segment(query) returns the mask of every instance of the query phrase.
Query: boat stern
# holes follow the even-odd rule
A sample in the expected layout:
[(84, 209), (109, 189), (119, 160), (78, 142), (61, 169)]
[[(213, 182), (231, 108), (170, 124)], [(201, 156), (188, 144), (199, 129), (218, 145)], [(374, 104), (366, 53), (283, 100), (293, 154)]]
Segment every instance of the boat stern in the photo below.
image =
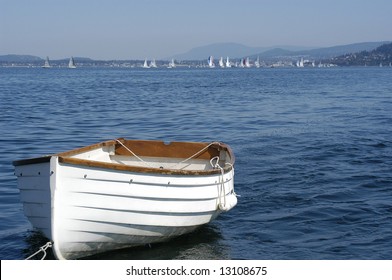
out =
[(50, 157), (42, 157), (33, 159), (14, 161), (13, 164), (15, 167), (15, 175), (17, 178), (17, 186), (20, 192), (20, 202), (22, 202), (24, 214), (35, 229), (43, 233), (48, 239), (52, 239), (52, 235), (51, 232), (52, 228), (51, 224), (52, 214), (51, 210), (52, 208), (51, 200), (52, 196), (50, 185), (52, 173), (50, 167)]

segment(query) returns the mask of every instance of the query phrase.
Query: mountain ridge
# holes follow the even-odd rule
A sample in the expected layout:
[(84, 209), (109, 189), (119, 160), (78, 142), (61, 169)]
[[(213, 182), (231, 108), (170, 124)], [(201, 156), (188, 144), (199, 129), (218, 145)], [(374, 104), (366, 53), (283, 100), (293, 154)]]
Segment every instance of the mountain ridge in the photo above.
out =
[(173, 58), (177, 60), (201, 60), (205, 59), (210, 56), (217, 57), (223, 56), (221, 57), (239, 58), (247, 56), (251, 56), (256, 54), (261, 53), (277, 48), (285, 49), (289, 51), (293, 51), (308, 50), (313, 48), (302, 46), (294, 46), (286, 45), (282, 46), (264, 47), (252, 47), (239, 43), (232, 42), (222, 43), (215, 43), (201, 46), (193, 48), (185, 53), (173, 55), (169, 57), (164, 58), (164, 60), (169, 60)]
[[(330, 47), (315, 48), (295, 46), (256, 47), (251, 47), (238, 43), (219, 43), (211, 44), (194, 48), (187, 52), (179, 55), (176, 55), (162, 59), (168, 61), (173, 58), (178, 61), (195, 60), (206, 60), (210, 55), (216, 58), (223, 57), (228, 57), (231, 59), (239, 59), (247, 57), (254, 60), (258, 57), (263, 60), (268, 61), (293, 60), (300, 57), (315, 60), (323, 60), (330, 59), (344, 55), (356, 53), (365, 51), (369, 52), (385, 44), (391, 43), (391, 41), (380, 41), (376, 42), (365, 42), (334, 46)], [(0, 55), (0, 63), (30, 63), (35, 64), (42, 63), (44, 59), (37, 56), (29, 55), (24, 55), (9, 54), (5, 55)], [(77, 62), (102, 62), (105, 60), (96, 60), (84, 57), (74, 57)], [(61, 62), (68, 61), (69, 58), (57, 59), (51, 61)], [(108, 61), (116, 61), (115, 60), (106, 60)]]
[(29, 55), (22, 55), (12, 54), (9, 54), (5, 55), (0, 55), (0, 61), (3, 62), (13, 62), (17, 63), (24, 62), (38, 62), (43, 60), (43, 59), (37, 56)]
[[(8, 54), (6, 55), (0, 55), (0, 62), (17, 63), (39, 63), (44, 61), (46, 59), (37, 56), (31, 55), (22, 55), (12, 54)], [(80, 62), (88, 62), (93, 61), (93, 59), (84, 57), (74, 57), (74, 59)], [(54, 59), (50, 61), (55, 61), (60, 62), (69, 61), (69, 57), (68, 58)]]
[(380, 46), (374, 49), (369, 51), (367, 50), (363, 50), (355, 53), (351, 53), (339, 56), (334, 57), (330, 59), (330, 62), (339, 66), (380, 66), (387, 65), (391, 66), (392, 62), (392, 43), (388, 43)]
[(177, 60), (202, 60), (207, 59), (210, 55), (216, 58), (229, 56), (230, 58), (237, 59), (247, 57), (254, 59), (258, 56), (263, 59), (267, 59), (268, 60), (279, 57), (284, 57), (305, 56), (314, 59), (326, 59), (341, 55), (348, 53), (353, 53), (363, 51), (370, 51), (382, 45), (391, 42), (389, 41), (378, 41), (374, 42), (362, 42), (343, 45), (338, 45), (329, 47), (311, 48), (313, 47), (290, 46), (258, 47), (251, 47), (237, 43), (219, 43), (211, 44), (194, 48), (184, 53), (166, 58), (166, 60), (173, 58)]

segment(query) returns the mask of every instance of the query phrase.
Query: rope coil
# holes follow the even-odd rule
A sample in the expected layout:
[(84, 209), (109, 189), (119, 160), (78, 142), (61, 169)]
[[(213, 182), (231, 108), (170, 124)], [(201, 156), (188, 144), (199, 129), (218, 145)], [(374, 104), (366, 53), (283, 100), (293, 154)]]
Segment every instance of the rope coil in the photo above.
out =
[[(215, 156), (217, 157), (213, 157), (210, 161), (210, 163), (213, 168), (217, 168), (221, 170), (221, 175), (219, 176), (218, 189), (218, 196), (219, 200), (218, 204), (218, 208), (223, 211), (228, 211), (229, 209), (227, 206), (226, 193), (226, 189), (224, 179), (224, 169), (219, 164), (219, 156)], [(224, 165), (230, 165), (234, 172), (234, 168), (231, 163), (227, 163)], [(236, 196), (237, 196), (234, 190), (234, 185), (233, 187), (232, 194)], [(215, 159), (217, 161), (214, 163)]]

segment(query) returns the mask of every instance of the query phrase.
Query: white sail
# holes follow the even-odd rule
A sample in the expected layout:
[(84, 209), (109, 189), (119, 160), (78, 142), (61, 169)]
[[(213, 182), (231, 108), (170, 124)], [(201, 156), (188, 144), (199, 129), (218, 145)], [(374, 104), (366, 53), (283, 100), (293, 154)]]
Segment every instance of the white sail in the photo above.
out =
[(304, 66), (304, 60), (302, 57), (300, 61), (299, 59), (296, 63), (296, 66), (300, 68), (303, 68)]
[(168, 66), (168, 68), (175, 68), (176, 66), (174, 59), (172, 59)]
[(213, 56), (209, 56), (208, 59), (208, 65), (210, 68), (214, 68), (215, 66), (215, 65), (214, 61)]
[(76, 67), (73, 57), (71, 57), (69, 61), (68, 68), (75, 69), (73, 68), (77, 68)]
[(250, 67), (251, 67), (249, 58), (248, 56), (245, 60), (245, 67), (249, 68)]
[(239, 66), (240, 68), (244, 68), (245, 66), (245, 59), (241, 59)]
[(225, 66), (223, 59), (223, 57), (221, 57), (219, 61), (219, 66), (222, 68), (226, 67)]
[(230, 60), (229, 62), (229, 57), (227, 57), (226, 62), (226, 67), (229, 68), (232, 66)]
[(49, 62), (49, 58), (47, 56), (43, 66), (41, 67), (44, 68), (50, 68), (51, 67)]
[(149, 68), (148, 63), (146, 58), (142, 67), (145, 68)]
[(258, 56), (255, 62), (255, 67), (259, 68), (260, 66), (260, 61)]
[(150, 67), (153, 68), (157, 68), (157, 65), (155, 59), (153, 59), (150, 63)]

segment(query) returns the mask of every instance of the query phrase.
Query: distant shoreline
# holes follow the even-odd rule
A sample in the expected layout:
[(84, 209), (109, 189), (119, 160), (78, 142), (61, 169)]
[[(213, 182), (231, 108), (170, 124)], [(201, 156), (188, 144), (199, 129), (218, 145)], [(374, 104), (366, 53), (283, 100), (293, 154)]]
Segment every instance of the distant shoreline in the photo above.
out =
[[(107, 60), (93, 59), (85, 57), (73, 57), (78, 67), (119, 67), (128, 68), (141, 67), (145, 68), (166, 67), (172, 68), (172, 62), (175, 67), (224, 68), (228, 65), (232, 67), (246, 68), (253, 67), (318, 67), (345, 66), (389, 66), (392, 62), (392, 43), (386, 41), (382, 42), (376, 42), (360, 43), (316, 49), (309, 49), (301, 51), (296, 51), (280, 48), (271, 48), (258, 53), (250, 54), (243, 49), (242, 54), (237, 50), (236, 54), (221, 56), (215, 53), (229, 54), (228, 48), (231, 44), (219, 44), (219, 51), (216, 50), (216, 44), (193, 49), (187, 53), (180, 55), (175, 55), (169, 59), (159, 59), (157, 60), (149, 58), (141, 59), (113, 59)], [(9, 54), (10, 55), (0, 55), (0, 66), (11, 67), (21, 66), (22, 67), (40, 67), (44, 65), (45, 59), (37, 56)], [(50, 67), (67, 67), (70, 58), (50, 60)], [(199, 57), (199, 59), (188, 59), (195, 56)], [(211, 58), (213, 60), (211, 64), (207, 61)], [(246, 46), (241, 46), (246, 49)]]

